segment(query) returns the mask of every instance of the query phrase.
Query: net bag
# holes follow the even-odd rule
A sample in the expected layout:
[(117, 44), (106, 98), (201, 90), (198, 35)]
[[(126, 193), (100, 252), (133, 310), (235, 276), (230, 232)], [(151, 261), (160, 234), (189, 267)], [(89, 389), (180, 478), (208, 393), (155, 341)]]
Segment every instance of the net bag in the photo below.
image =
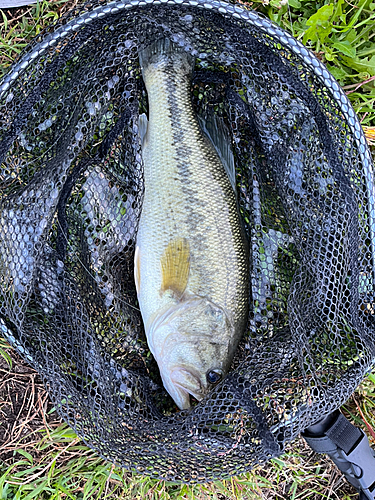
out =
[[(360, 125), (346, 96), (319, 60), (291, 36), (267, 20), (240, 6), (213, 0), (93, 1), (66, 15), (31, 43), (0, 84), (0, 310), (2, 334), (40, 374), (61, 417), (102, 457), (137, 472), (174, 481), (201, 482), (239, 474), (282, 453), (285, 445), (318, 419), (338, 408), (350, 396), (374, 361), (374, 186), (371, 160)], [(190, 410), (179, 411), (161, 383), (158, 367), (149, 351), (137, 302), (133, 274), (135, 241), (144, 192), (142, 155), (138, 129), (139, 114), (147, 111), (147, 96), (140, 69), (137, 51), (164, 36), (194, 55), (197, 61), (190, 92), (197, 115), (210, 109), (228, 123), (236, 168), (236, 185), (241, 214), (250, 245), (250, 309), (247, 328), (227, 377)]]

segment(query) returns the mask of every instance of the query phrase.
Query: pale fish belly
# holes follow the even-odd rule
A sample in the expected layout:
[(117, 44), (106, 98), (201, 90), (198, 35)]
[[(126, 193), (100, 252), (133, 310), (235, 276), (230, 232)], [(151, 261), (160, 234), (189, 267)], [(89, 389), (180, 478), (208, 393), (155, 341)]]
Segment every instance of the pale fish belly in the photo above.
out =
[[(193, 61), (190, 56), (168, 43), (161, 42), (141, 57), (143, 76), (148, 94), (149, 108), (148, 126), (142, 149), (144, 168), (145, 192), (138, 232), (135, 262), (135, 278), (140, 307), (150, 349), (158, 363), (164, 384), (180, 408), (189, 406), (186, 390), (200, 400), (210, 389), (205, 370), (218, 365), (217, 373), (226, 374), (245, 325), (248, 300), (248, 261), (247, 248), (239, 217), (235, 193), (217, 153), (201, 129), (191, 103), (190, 86)], [(182, 379), (181, 371), (188, 374), (189, 383)]]

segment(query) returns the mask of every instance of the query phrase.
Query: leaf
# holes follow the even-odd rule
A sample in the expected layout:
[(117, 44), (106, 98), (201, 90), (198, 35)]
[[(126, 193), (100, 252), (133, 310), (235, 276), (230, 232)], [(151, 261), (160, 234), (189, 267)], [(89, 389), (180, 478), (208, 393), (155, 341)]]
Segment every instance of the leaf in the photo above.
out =
[(332, 4), (328, 4), (323, 6), (305, 22), (309, 26), (319, 26), (321, 25), (330, 19), (333, 13), (334, 8)]
[(351, 43), (352, 46), (352, 42), (356, 39), (357, 35), (356, 31), (353, 29), (352, 29), (346, 34), (345, 39), (345, 40)]
[(6, 33), (8, 28), (8, 21), (7, 17), (3, 11), (1, 10), (0, 10), (3, 20), (4, 25), (3, 23), (4, 32)]
[(294, 7), (292, 8), (297, 8), (297, 9), (301, 7), (301, 2), (300, 4), (299, 0), (289, 0), (288, 2), (289, 6)]
[(331, 21), (333, 24), (336, 20), (337, 19), (341, 19), (343, 16), (344, 18), (344, 23), (345, 21), (345, 15), (343, 15), (343, 10), (342, 8), (345, 3), (344, 0), (338, 0), (337, 4), (336, 2), (336, 7), (333, 13), (333, 15)]
[(273, 458), (275, 459), (270, 460), (274, 463), (280, 466), (281, 467), (285, 467), (285, 465), (286, 465), (284, 461), (280, 460), (281, 459)]
[(31, 500), (37, 497), (41, 498), (39, 495), (45, 490), (47, 485), (48, 485), (48, 481), (42, 481), (38, 486), (25, 496), (24, 495), (23, 500)]
[(322, 43), (325, 43), (324, 42), (327, 37), (331, 32), (331, 25), (330, 25), (325, 28), (321, 27), (319, 29), (316, 27), (312, 27), (307, 30), (303, 38), (303, 43), (305, 44), (309, 39), (313, 42), (317, 42), (318, 40)]
[(322, 44), (324, 41), (331, 32), (332, 28), (332, 24), (328, 21), (332, 17), (334, 6), (329, 4), (322, 7), (306, 21), (306, 25), (311, 27), (305, 32), (303, 39), (303, 44), (310, 40), (314, 42), (319, 40)]
[(12, 359), (9, 354), (0, 347), (0, 355), (7, 363), (10, 369), (12, 368)]
[(33, 458), (31, 454), (26, 451), (22, 449), (16, 449), (13, 454), (17, 454), (16, 453), (20, 454), (29, 460), (32, 465), (33, 463)]
[(355, 29), (359, 29), (358, 28), (364, 25), (368, 25), (369, 23), (373, 28), (373, 22), (375, 18), (375, 16), (374, 15), (366, 18), (367, 19), (352, 27)]
[(332, 61), (337, 57), (335, 55), (331, 48), (327, 46), (323, 46), (322, 49), (324, 51), (324, 55), (326, 60), (331, 62)]
[(330, 72), (338, 81), (348, 78), (352, 77), (351, 76), (350, 74), (346, 72), (344, 68), (336, 66), (337, 65), (327, 65), (327, 68)]
[(366, 49), (360, 51), (356, 54), (360, 57), (362, 56), (366, 56), (370, 55), (375, 54), (375, 46), (373, 46)]
[(365, 73), (370, 76), (375, 76), (375, 55), (370, 58), (360, 58), (358, 57), (352, 58), (345, 56), (341, 56), (346, 65), (360, 72)]
[(331, 46), (344, 54), (349, 57), (354, 58), (356, 57), (356, 49), (351, 45), (349, 41), (346, 40), (342, 42), (336, 42)]

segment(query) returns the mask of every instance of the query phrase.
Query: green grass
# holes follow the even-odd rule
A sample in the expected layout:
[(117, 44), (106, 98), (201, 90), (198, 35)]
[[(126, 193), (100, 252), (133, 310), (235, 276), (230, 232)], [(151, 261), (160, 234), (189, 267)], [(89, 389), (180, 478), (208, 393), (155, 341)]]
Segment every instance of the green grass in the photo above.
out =
[[(130, 499), (210, 499), (214, 500), (279, 499), (353, 499), (358, 497), (329, 460), (312, 454), (302, 440), (298, 440), (289, 447), (286, 455), (248, 474), (229, 480), (198, 486), (175, 485), (133, 474), (105, 462), (83, 444), (73, 431), (60, 421), (53, 409), (47, 409), (47, 397), (40, 383), (35, 381), (35, 373), (22, 377), (15, 368), (23, 365), (12, 349), (0, 338), (0, 383), (11, 387), (12, 378), (33, 388), (25, 395), (22, 419), (14, 424), (14, 438), (0, 444), (0, 500), (102, 499), (107, 498)], [(289, 0), (289, 5), (282, 0), (256, 1), (247, 4), (266, 15), (306, 44), (327, 66), (347, 93), (363, 125), (375, 128), (375, 33), (373, 27), (375, 23), (375, 3), (370, 0), (334, 1)], [(69, 8), (84, 2), (76, 0), (43, 0), (36, 5), (14, 10), (0, 10), (0, 74), (4, 74), (29, 41)], [(374, 446), (375, 410), (375, 376), (371, 375), (365, 380), (344, 408), (345, 414), (366, 431)], [(3, 413), (12, 402), (11, 398), (0, 402), (0, 426)], [(366, 129), (369, 138), (374, 129)], [(34, 389), (34, 381), (38, 390), (38, 398)]]
[(9, 344), (1, 337), (0, 338), (0, 355), (7, 363), (10, 369), (11, 367), (12, 369), (12, 359), (8, 351), (10, 348)]
[(375, 126), (375, 115), (374, 111), (375, 99), (375, 3), (371, 0), (356, 0), (352, 2), (345, 0), (337, 0), (333, 2), (297, 0), (289, 0), (289, 4), (283, 5), (283, 0), (271, 0), (268, 5), (262, 4), (261, 10), (273, 21), (290, 32), (312, 50), (325, 63), (327, 67), (347, 93), (363, 125)]
[(15, 59), (27, 45), (30, 40), (36, 36), (47, 26), (58, 19), (62, 13), (66, 12), (70, 7), (74, 7), (78, 3), (85, 3), (72, 0), (53, 0), (49, 1), (43, 0), (34, 5), (27, 6), (17, 9), (0, 9), (0, 76), (5, 73)]
[[(29, 500), (80, 499), (101, 500), (113, 498), (128, 500), (145, 499), (197, 500), (308, 499), (313, 500), (338, 498), (342, 500), (354, 499), (358, 496), (328, 459), (314, 455), (301, 438), (289, 446), (285, 455), (247, 474), (228, 480), (193, 486), (174, 484), (133, 474), (105, 462), (84, 444), (69, 427), (58, 419), (54, 408), (48, 409), (45, 404), (37, 405), (35, 400), (45, 401), (47, 395), (41, 383), (31, 370), (7, 371), (5, 363), (0, 364), (0, 389), (7, 377), (19, 377), (19, 390), (22, 384), (34, 386), (25, 402), (21, 423), (16, 422), (10, 439), (4, 444), (0, 443), (0, 455), (4, 460), (0, 465), (0, 500)], [(361, 385), (343, 409), (346, 415), (367, 431), (375, 428), (374, 398), (375, 392), (375, 376), (370, 376)], [(13, 366), (23, 366), (20, 358), (12, 351), (14, 358)], [(27, 431), (18, 436), (22, 424)], [(7, 404), (7, 400), (0, 404), (0, 415), (3, 404)]]

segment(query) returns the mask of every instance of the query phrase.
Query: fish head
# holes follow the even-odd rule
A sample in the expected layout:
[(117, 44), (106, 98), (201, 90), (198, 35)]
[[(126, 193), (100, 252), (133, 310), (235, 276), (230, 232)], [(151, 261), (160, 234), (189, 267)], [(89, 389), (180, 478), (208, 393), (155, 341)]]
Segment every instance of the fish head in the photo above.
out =
[(185, 409), (191, 407), (190, 395), (199, 401), (203, 399), (212, 388), (222, 380), (228, 371), (235, 350), (233, 328), (223, 308), (204, 298), (195, 298), (184, 301), (174, 307), (159, 323), (153, 334), (154, 355), (157, 361), (164, 386), (180, 409)]

